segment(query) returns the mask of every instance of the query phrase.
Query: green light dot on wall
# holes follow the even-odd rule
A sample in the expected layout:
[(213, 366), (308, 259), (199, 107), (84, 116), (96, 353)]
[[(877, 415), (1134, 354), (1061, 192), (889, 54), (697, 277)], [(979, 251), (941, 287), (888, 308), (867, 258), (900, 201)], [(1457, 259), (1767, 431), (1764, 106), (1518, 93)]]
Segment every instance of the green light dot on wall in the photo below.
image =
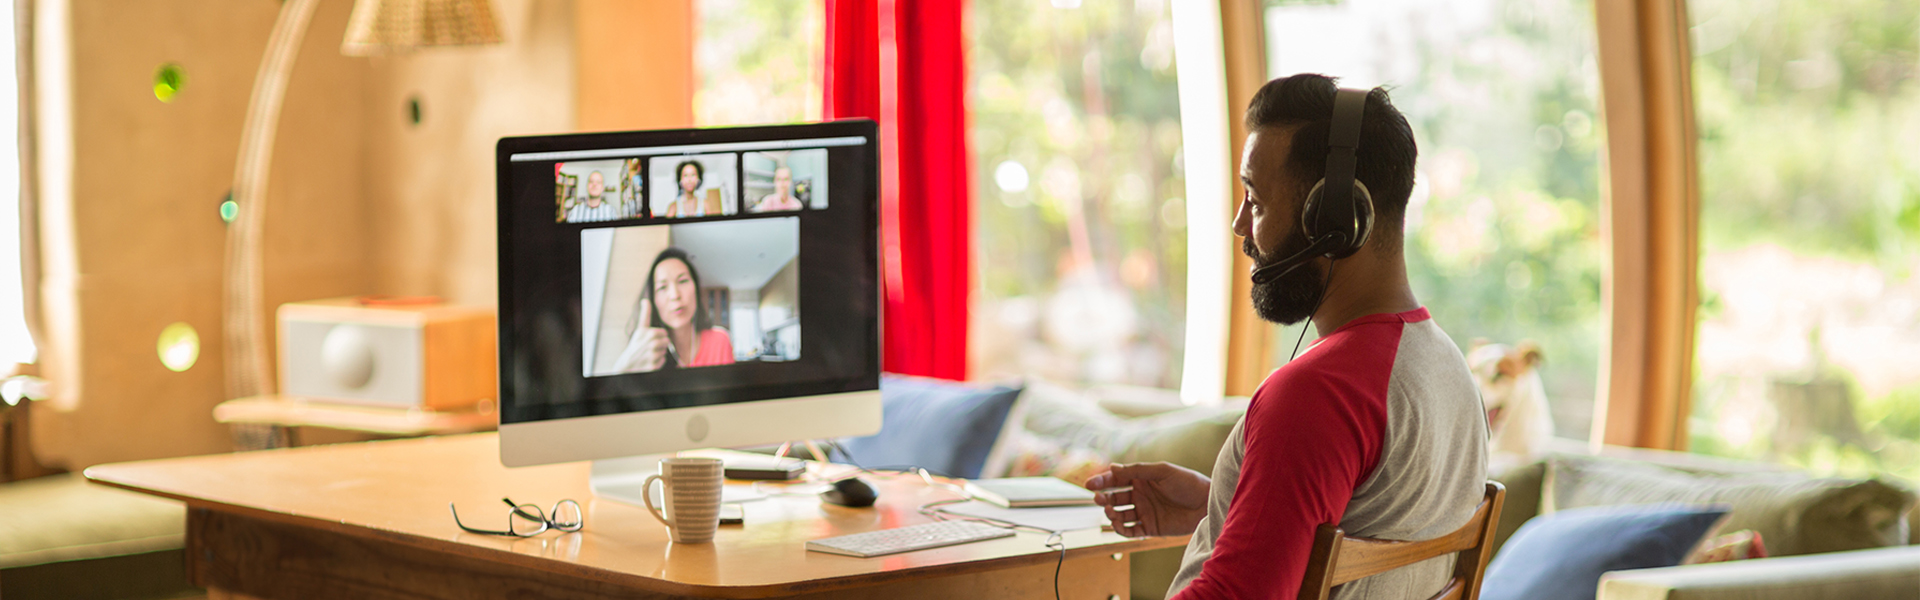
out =
[(153, 89), (155, 97), (162, 102), (171, 102), (184, 85), (184, 74), (179, 65), (172, 63), (167, 63), (160, 66), (154, 77)]
[(183, 322), (175, 322), (165, 327), (158, 338), (157, 349), (160, 360), (170, 371), (183, 372), (191, 368), (197, 360), (200, 348), (197, 332), (191, 325)]
[(238, 204), (229, 198), (220, 204), (219, 209), (219, 215), (223, 222), (228, 224), (232, 223), (237, 216), (238, 208)]

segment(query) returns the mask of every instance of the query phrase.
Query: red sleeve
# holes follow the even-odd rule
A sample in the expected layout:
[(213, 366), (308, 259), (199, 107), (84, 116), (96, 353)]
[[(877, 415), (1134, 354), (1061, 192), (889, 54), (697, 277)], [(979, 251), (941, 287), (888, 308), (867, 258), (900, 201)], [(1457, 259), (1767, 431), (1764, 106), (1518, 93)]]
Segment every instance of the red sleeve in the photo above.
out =
[(1386, 393), (1396, 344), (1372, 348), (1316, 348), (1319, 359), (1279, 371), (1259, 388), (1245, 418), (1242, 466), (1221, 533), (1199, 576), (1179, 593), (1177, 600), (1212, 598), (1297, 598), (1317, 526), (1340, 521), (1356, 488), (1371, 474), (1381, 454), (1386, 425)]

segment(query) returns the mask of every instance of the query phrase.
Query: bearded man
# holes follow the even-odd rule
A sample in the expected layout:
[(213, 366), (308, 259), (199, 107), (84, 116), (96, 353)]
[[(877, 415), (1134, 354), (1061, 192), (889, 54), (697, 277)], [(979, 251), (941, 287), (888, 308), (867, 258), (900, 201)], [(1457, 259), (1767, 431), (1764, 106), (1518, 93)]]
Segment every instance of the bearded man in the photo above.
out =
[[(1246, 190), (1232, 227), (1256, 265), (1251, 302), (1262, 319), (1288, 325), (1311, 319), (1320, 339), (1265, 379), (1221, 450), (1211, 477), (1166, 463), (1116, 465), (1086, 481), (1117, 531), (1129, 536), (1192, 535), (1170, 598), (1296, 598), (1318, 525), (1336, 522), (1350, 536), (1425, 541), (1467, 524), (1485, 492), (1487, 427), (1477, 388), (1458, 348), (1410, 290), (1403, 253), (1405, 209), (1413, 184), (1417, 151), (1410, 127), (1383, 89), (1341, 91), (1329, 76), (1300, 75), (1269, 81), (1255, 96), (1245, 115), (1248, 131), (1240, 175)], [(1337, 587), (1334, 597), (1348, 599), (1428, 598), (1449, 582), (1454, 556), (1448, 554)]]

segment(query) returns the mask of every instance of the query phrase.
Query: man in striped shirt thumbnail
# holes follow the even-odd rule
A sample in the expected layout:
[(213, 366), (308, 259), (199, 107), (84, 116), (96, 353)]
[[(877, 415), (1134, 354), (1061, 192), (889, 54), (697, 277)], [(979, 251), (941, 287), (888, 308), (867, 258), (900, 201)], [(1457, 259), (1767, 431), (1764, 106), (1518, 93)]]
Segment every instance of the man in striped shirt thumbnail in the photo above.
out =
[(624, 217), (618, 203), (608, 202), (605, 196), (606, 187), (604, 177), (597, 169), (587, 174), (586, 197), (568, 210), (566, 221), (574, 223), (607, 221), (614, 220)]

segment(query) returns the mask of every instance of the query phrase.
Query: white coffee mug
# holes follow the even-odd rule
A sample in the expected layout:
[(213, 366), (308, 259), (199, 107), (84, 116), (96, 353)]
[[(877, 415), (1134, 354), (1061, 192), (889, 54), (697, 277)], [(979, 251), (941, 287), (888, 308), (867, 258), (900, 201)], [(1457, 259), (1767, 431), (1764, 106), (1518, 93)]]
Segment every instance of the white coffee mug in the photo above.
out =
[[(696, 457), (677, 457), (660, 460), (660, 474), (648, 477), (643, 486), (643, 499), (651, 514), (668, 527), (672, 541), (676, 543), (706, 543), (712, 540), (717, 529), (723, 482), (723, 463), (721, 459)], [(654, 505), (651, 490), (655, 480), (662, 482), (664, 512)]]

